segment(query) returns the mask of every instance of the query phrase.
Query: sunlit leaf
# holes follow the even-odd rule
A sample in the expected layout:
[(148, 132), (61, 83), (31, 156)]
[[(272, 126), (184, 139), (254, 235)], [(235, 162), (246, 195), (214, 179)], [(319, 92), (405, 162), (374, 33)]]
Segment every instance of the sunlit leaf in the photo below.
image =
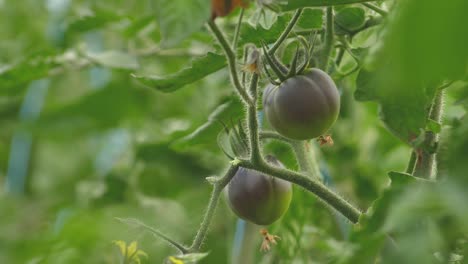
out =
[(224, 68), (226, 64), (225, 57), (210, 52), (205, 56), (197, 58), (192, 61), (192, 65), (179, 71), (179, 72), (173, 74), (162, 76), (144, 76), (134, 75), (133, 77), (135, 78), (143, 84), (147, 86), (163, 92), (172, 92), (184, 87), (186, 85), (199, 80), (212, 73)]

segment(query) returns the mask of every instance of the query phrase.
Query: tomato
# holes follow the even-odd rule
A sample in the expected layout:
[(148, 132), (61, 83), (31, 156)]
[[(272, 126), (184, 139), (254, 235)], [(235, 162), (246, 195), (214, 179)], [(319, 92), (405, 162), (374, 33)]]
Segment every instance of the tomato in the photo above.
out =
[(240, 7), (244, 8), (248, 6), (248, 0), (213, 0), (211, 1), (212, 11), (212, 18), (221, 17), (229, 15), (235, 8)]
[(338, 116), (340, 107), (340, 96), (335, 84), (329, 75), (321, 70), (313, 68), (309, 73), (292, 77), (284, 81), (278, 86), (268, 85), (264, 91), (263, 100), (264, 111), (268, 121), (275, 130), (282, 135), (291, 139), (302, 140), (314, 138), (324, 134), (333, 124), (336, 120)]
[[(230, 207), (239, 217), (259, 225), (268, 225), (279, 219), (287, 210), (291, 201), (292, 195), (292, 185), (290, 182), (277, 178), (252, 170), (240, 167), (228, 186), (228, 198)], [(275, 158), (271, 156), (266, 156), (267, 161), (274, 166), (283, 167), (283, 165)]]

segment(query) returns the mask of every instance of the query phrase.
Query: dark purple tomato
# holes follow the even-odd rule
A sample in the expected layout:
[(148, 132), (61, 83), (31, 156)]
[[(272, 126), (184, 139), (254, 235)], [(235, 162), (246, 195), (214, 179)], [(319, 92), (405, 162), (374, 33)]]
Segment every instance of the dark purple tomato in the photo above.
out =
[[(290, 182), (277, 178), (252, 170), (240, 167), (228, 186), (228, 198), (231, 209), (241, 218), (259, 225), (268, 225), (279, 219), (287, 210), (291, 201), (292, 195), (292, 185)], [(267, 161), (272, 165), (279, 167), (284, 167), (277, 159), (271, 156), (267, 156)]]
[(331, 127), (338, 117), (340, 106), (340, 96), (335, 84), (329, 75), (321, 70), (313, 68), (309, 73), (292, 77), (286, 80), (278, 86), (268, 85), (264, 91), (263, 101), (264, 109), (267, 118), (272, 127), (279, 133), (288, 138), (299, 140), (311, 139), (322, 135)]

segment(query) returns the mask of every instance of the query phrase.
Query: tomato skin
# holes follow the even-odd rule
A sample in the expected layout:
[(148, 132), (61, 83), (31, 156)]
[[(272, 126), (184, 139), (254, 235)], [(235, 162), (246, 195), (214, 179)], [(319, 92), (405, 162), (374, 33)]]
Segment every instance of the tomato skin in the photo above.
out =
[(322, 135), (331, 127), (338, 117), (340, 106), (340, 96), (335, 84), (329, 75), (319, 69), (314, 68), (309, 73), (292, 77), (286, 80), (278, 86), (268, 85), (264, 92), (263, 103), (266, 116), (272, 127), (279, 133), (288, 138), (299, 140), (311, 139)]
[(235, 8), (240, 7), (246, 8), (248, 5), (249, 0), (213, 0), (211, 1), (212, 11), (212, 19), (213, 19), (217, 17), (223, 17), (229, 15)]
[[(268, 225), (279, 219), (287, 210), (292, 198), (292, 183), (252, 170), (240, 167), (228, 186), (228, 198), (230, 207), (239, 217), (259, 225)], [(273, 165), (282, 167), (282, 165), (278, 160), (271, 156), (267, 156), (267, 161)]]

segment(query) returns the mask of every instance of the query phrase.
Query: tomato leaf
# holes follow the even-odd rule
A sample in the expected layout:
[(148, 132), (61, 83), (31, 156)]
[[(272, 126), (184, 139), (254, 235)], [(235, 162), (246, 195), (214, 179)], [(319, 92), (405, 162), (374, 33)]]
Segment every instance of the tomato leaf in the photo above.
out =
[(0, 65), (0, 95), (17, 95), (22, 93), (27, 88), (27, 84), (31, 81), (39, 79), (47, 76), (50, 70), (58, 65), (54, 57), (46, 54), (37, 54), (26, 57), (15, 64), (7, 65)]
[(74, 33), (79, 33), (88, 31), (103, 27), (111, 23), (117, 22), (125, 18), (126, 16), (119, 15), (112, 11), (100, 8), (92, 10), (92, 14), (74, 18), (68, 23), (67, 30), (67, 34)]
[(99, 53), (87, 53), (87, 57), (91, 59), (95, 62), (103, 66), (110, 67), (108, 68), (125, 69), (129, 70), (132, 69), (137, 69), (139, 66), (139, 64), (136, 57), (124, 52), (111, 50)]
[(434, 2), (416, 0), (399, 3), (394, 11), (399, 13), (398, 19), (390, 20), (380, 40), (371, 51), (367, 61), (366, 70), (361, 70), (358, 77), (355, 96), (357, 100), (372, 100), (378, 102), (381, 107), (381, 118), (391, 132), (408, 144), (418, 135), (420, 130), (427, 127), (427, 114), (437, 87), (446, 80), (455, 80), (463, 77), (466, 71), (468, 56), (468, 50), (465, 45), (468, 41), (468, 34), (467, 29), (464, 25), (468, 24), (468, 18), (463, 10), (468, 10), (468, 2), (460, 0), (449, 2), (442, 8)]
[(189, 1), (183, 0), (155, 0), (156, 8), (156, 16), (160, 29), (162, 37), (162, 46), (167, 47), (175, 46), (195, 32), (201, 30), (205, 22), (209, 20), (211, 7), (210, 6), (210, 1), (204, 0), (193, 0)]
[(240, 120), (245, 114), (242, 107), (242, 104), (237, 97), (230, 99), (226, 102), (218, 106), (208, 118), (207, 122), (201, 125), (189, 134), (175, 141), (172, 145), (176, 150), (182, 151), (196, 145), (202, 146), (205, 145), (212, 144), (216, 145), (217, 141), (217, 136), (223, 127), (222, 122), (227, 124), (233, 121)]
[(225, 57), (209, 52), (206, 56), (200, 57), (193, 60), (191, 66), (183, 69), (176, 73), (163, 76), (157, 76), (153, 75), (149, 76), (142, 76), (134, 75), (133, 77), (135, 78), (143, 84), (147, 86), (163, 92), (173, 92), (189, 84), (199, 80), (210, 74), (215, 72), (225, 67), (226, 63)]

